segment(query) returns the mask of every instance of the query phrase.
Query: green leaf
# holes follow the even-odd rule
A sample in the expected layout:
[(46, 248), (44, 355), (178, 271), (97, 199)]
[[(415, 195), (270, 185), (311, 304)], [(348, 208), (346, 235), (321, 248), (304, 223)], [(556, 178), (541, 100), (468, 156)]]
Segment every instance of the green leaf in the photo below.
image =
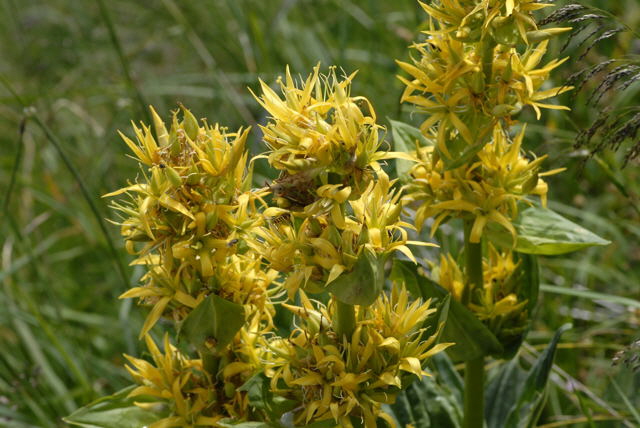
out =
[(433, 377), (425, 376), (419, 381), (413, 383), (398, 395), (396, 402), (388, 409), (397, 422), (399, 426), (406, 426), (410, 424), (416, 428), (458, 428), (462, 426), (463, 413), (460, 395), (443, 379), (439, 378), (439, 372)]
[(412, 423), (415, 428), (457, 428), (461, 426), (463, 415), (463, 381), (450, 358), (444, 353), (440, 353), (430, 358), (430, 364), (433, 369), (433, 377), (424, 377), (419, 381), (414, 383), (405, 390), (400, 392), (396, 401), (392, 406), (385, 406), (385, 411), (394, 417), (398, 426), (407, 426)]
[(451, 158), (449, 158), (438, 150), (439, 156), (443, 160), (446, 171), (455, 169), (471, 161), (476, 154), (483, 148), (486, 143), (485, 141), (471, 145), (468, 144), (462, 137), (458, 136), (447, 146), (451, 155)]
[(556, 332), (549, 345), (533, 365), (528, 372), (522, 369), (517, 358), (510, 361), (501, 367), (499, 373), (494, 376), (486, 391), (486, 398), (485, 416), (488, 426), (498, 426), (508, 428), (531, 428), (535, 427), (545, 402), (546, 394), (546, 388), (553, 363), (557, 346), (562, 334), (569, 329), (571, 325), (565, 325)]
[(541, 291), (545, 292), (578, 297), (594, 301), (605, 301), (630, 307), (631, 308), (640, 309), (640, 301), (631, 298), (596, 292), (588, 290), (584, 290), (562, 287), (546, 284), (540, 286)]
[[(451, 299), (450, 310), (445, 327), (442, 334), (442, 342), (454, 342), (456, 344), (446, 350), (448, 354), (455, 362), (472, 360), (482, 356), (491, 355), (501, 356), (504, 352), (504, 349), (494, 334), (470, 311), (459, 302)], [(437, 284), (433, 283), (432, 288), (433, 295), (439, 295), (443, 297), (448, 292)]]
[(216, 423), (218, 426), (226, 428), (274, 428), (279, 426), (263, 422), (248, 421), (242, 422), (235, 422), (231, 419), (222, 419)]
[[(391, 127), (393, 142), (395, 151), (408, 153), (415, 152), (417, 147), (421, 147), (433, 145), (422, 133), (419, 129), (403, 122), (396, 121), (389, 119)], [(395, 162), (397, 175), (401, 182), (406, 182), (410, 180), (409, 173), (415, 162), (402, 159), (396, 159)]]
[(247, 393), (250, 405), (265, 412), (271, 420), (279, 420), (284, 413), (291, 410), (296, 406), (296, 402), (283, 397), (274, 395), (270, 387), (270, 381), (264, 373), (258, 373), (252, 377), (239, 388), (239, 391), (246, 391)]
[[(537, 206), (533, 206), (520, 211), (519, 216), (513, 223), (517, 233), (516, 245), (513, 249), (521, 253), (543, 255), (559, 255), (598, 245), (607, 245), (611, 243), (590, 231), (549, 209)], [(511, 248), (513, 243), (511, 235), (502, 228), (490, 223), (488, 230), (490, 241), (499, 245)]]
[(147, 426), (163, 417), (163, 415), (139, 407), (134, 405), (134, 401), (143, 401), (142, 397), (128, 398), (128, 395), (136, 386), (130, 386), (109, 396), (103, 397), (83, 407), (78, 409), (70, 415), (64, 418), (63, 421), (72, 425), (88, 428), (138, 428)]
[(404, 284), (405, 288), (415, 297), (422, 297), (422, 293), (417, 278), (417, 272), (413, 263), (402, 260), (394, 259), (389, 277), (391, 281)]
[(190, 313), (181, 324), (179, 332), (179, 337), (184, 337), (199, 350), (207, 350), (204, 343), (212, 339), (215, 341), (214, 350), (220, 350), (230, 343), (235, 335), (245, 323), (244, 310), (242, 306), (222, 298), (212, 293), (206, 298), (194, 309)]
[[(504, 351), (503, 347), (493, 333), (470, 311), (459, 302), (451, 299), (449, 306), (449, 311), (447, 320), (440, 339), (444, 342), (452, 342), (456, 344), (446, 350), (454, 361), (466, 361), (487, 355), (501, 355)], [(402, 264), (403, 266), (396, 267), (395, 271), (399, 278), (402, 274), (405, 284), (415, 282), (419, 288), (422, 299), (435, 298), (443, 301), (450, 293), (435, 282), (419, 274), (417, 266), (410, 262), (401, 260), (394, 260), (394, 264)]]
[(368, 306), (372, 304), (379, 295), (383, 288), (385, 279), (384, 270), (385, 257), (378, 255), (371, 251), (365, 249), (360, 254), (352, 272), (340, 276), (328, 285), (327, 290), (331, 292), (337, 299), (346, 304)]

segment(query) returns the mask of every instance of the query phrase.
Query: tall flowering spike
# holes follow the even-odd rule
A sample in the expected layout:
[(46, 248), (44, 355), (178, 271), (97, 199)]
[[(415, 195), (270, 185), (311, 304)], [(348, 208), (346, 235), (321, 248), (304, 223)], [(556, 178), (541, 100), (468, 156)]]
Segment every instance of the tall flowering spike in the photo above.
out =
[[(113, 202), (111, 206), (121, 214), (121, 233), (125, 239), (127, 249), (138, 257), (133, 263), (147, 266), (148, 271), (142, 278), (143, 285), (127, 291), (120, 297), (127, 298), (136, 297), (152, 308), (141, 332), (141, 338), (149, 331), (161, 316), (178, 321), (182, 320), (210, 294), (216, 293), (244, 305), (247, 299), (244, 294), (251, 287), (261, 291), (250, 293), (262, 296), (274, 277), (262, 273), (254, 255), (238, 254), (252, 228), (261, 222), (256, 205), (261, 195), (243, 191), (247, 177), (245, 144), (248, 130), (230, 133), (220, 126), (198, 121), (189, 110), (182, 108), (182, 114), (175, 112), (168, 128), (153, 109), (155, 138), (150, 126), (134, 126), (136, 142), (120, 134), (142, 166), (142, 177), (138, 182), (105, 196), (128, 195), (128, 199)], [(233, 268), (255, 281), (249, 286), (244, 283), (233, 283), (228, 290), (217, 279), (222, 275), (226, 278), (234, 277)]]
[(408, 187), (409, 200), (420, 203), (415, 223), (420, 228), (428, 217), (433, 217), (432, 234), (447, 218), (458, 217), (474, 220), (472, 242), (479, 242), (486, 225), (495, 222), (516, 237), (511, 222), (518, 214), (518, 203), (530, 195), (538, 195), (545, 204), (547, 186), (540, 177), (554, 172), (540, 173), (540, 163), (545, 158), (530, 159), (525, 156), (521, 146), (525, 128), (514, 138), (512, 129), (517, 122), (514, 118), (526, 105), (531, 106), (539, 119), (542, 108), (567, 109), (544, 101), (572, 88), (568, 87), (546, 88), (550, 72), (565, 60), (554, 59), (541, 65), (550, 38), (568, 29), (562, 28), (539, 29), (531, 12), (549, 5), (534, 1), (436, 1), (422, 6), (432, 19), (425, 42), (413, 45), (419, 56), (411, 63), (397, 62), (410, 78), (399, 77), (406, 85), (401, 101), (413, 104), (418, 111), (427, 114), (420, 130), (434, 145), (419, 148), (415, 157), (416, 163), (411, 173), (414, 180)]
[[(120, 298), (139, 298), (140, 302), (151, 307), (140, 334), (146, 341), (154, 363), (127, 356), (130, 363), (129, 372), (140, 386), (132, 392), (132, 396), (149, 395), (166, 405), (170, 414), (153, 425), (158, 428), (172, 426), (215, 426), (223, 417), (243, 422), (254, 417), (246, 391), (240, 387), (261, 368), (260, 337), (273, 329), (274, 308), (270, 299), (280, 291), (275, 284), (278, 272), (263, 268), (261, 256), (251, 250), (248, 244), (253, 239), (253, 230), (263, 221), (258, 212), (264, 192), (247, 190), (250, 178), (247, 171), (245, 146), (248, 130), (230, 133), (220, 126), (200, 122), (184, 107), (181, 115), (176, 111), (168, 128), (153, 109), (154, 131), (144, 125), (134, 128), (136, 142), (122, 135), (141, 165), (142, 177), (138, 182), (106, 196), (128, 195), (128, 199), (111, 204), (122, 215), (121, 230), (130, 252), (139, 257), (132, 263), (145, 266), (147, 271), (140, 281), (144, 284), (124, 293)], [(180, 323), (181, 339), (187, 344), (185, 353), (177, 350), (165, 335), (163, 354), (148, 334), (161, 317)], [(190, 358), (187, 352), (195, 348), (201, 358)]]
[(398, 285), (389, 296), (384, 295), (368, 308), (360, 307), (356, 316), (358, 325), (350, 338), (343, 341), (338, 339), (331, 323), (335, 307), (330, 306), (328, 310), (320, 304), (314, 304), (301, 293), (302, 307), (285, 305), (298, 317), (298, 326), (287, 339), (277, 338), (268, 343), (272, 354), (267, 367), (267, 374), (271, 379), (271, 389), (281, 395), (306, 404), (294, 410), (294, 424), (305, 425), (318, 421), (333, 420), (337, 426), (352, 427), (352, 418), (363, 421), (366, 428), (376, 427), (376, 418), (383, 418), (393, 425), (392, 419), (382, 411), (382, 404), (394, 402), (397, 394), (413, 378), (427, 374), (423, 369), (425, 362), (433, 355), (447, 348), (450, 344), (435, 344), (438, 331), (426, 331), (423, 326), (426, 319), (436, 311), (430, 307), (430, 302), (415, 301), (411, 302), (405, 289)]

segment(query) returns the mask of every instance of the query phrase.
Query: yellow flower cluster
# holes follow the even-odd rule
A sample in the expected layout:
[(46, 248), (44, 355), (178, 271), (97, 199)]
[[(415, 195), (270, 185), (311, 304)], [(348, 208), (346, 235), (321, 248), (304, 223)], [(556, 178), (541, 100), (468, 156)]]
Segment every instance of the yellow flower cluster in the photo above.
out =
[[(256, 98), (270, 115), (269, 123), (262, 127), (265, 143), (271, 148), (268, 157), (270, 165), (283, 172), (275, 184), (274, 191), (281, 205), (304, 207), (321, 198), (332, 199), (332, 195), (339, 199), (357, 196), (366, 189), (379, 161), (390, 157), (388, 152), (378, 150), (381, 143), (379, 133), (382, 128), (376, 122), (376, 116), (372, 104), (364, 97), (350, 97), (350, 86), (355, 73), (340, 81), (333, 68), (328, 76), (319, 74), (319, 66), (315, 66), (313, 74), (297, 85), (287, 68), (285, 82), (278, 80), (283, 98), (261, 80), (262, 95)], [(336, 185), (321, 190), (321, 185)]]
[[(526, 307), (528, 302), (518, 295), (521, 287), (522, 277), (521, 262), (516, 262), (512, 253), (508, 251), (500, 252), (490, 245), (488, 257), (483, 259), (483, 289), (474, 289), (466, 306), (483, 322), (502, 344), (507, 344), (519, 336), (527, 327), (530, 314)], [(450, 292), (454, 299), (460, 301), (470, 285), (465, 280), (463, 272), (454, 258), (449, 254), (441, 256), (439, 264), (433, 271), (434, 280)]]
[[(273, 275), (259, 271), (259, 264), (249, 255), (238, 254), (238, 246), (244, 242), (246, 232), (259, 222), (256, 205), (259, 195), (241, 191), (245, 185), (247, 156), (245, 146), (248, 130), (228, 134), (217, 125), (200, 124), (191, 113), (183, 108), (183, 120), (179, 121), (178, 112), (174, 113), (169, 131), (153, 109), (156, 139), (148, 126), (134, 127), (137, 143), (120, 134), (144, 169), (141, 181), (104, 196), (114, 196), (126, 193), (131, 197), (128, 201), (113, 202), (112, 206), (122, 215), (121, 229), (128, 251), (139, 256), (133, 263), (147, 266), (148, 271), (142, 279), (145, 285), (128, 290), (121, 298), (137, 297), (153, 307), (139, 336), (144, 336), (162, 315), (179, 322), (208, 295), (219, 286), (219, 265), (226, 265), (224, 277), (229, 277), (231, 267), (254, 270), (252, 286), (262, 291), (271, 283)], [(248, 287), (235, 283), (224, 282), (232, 287)], [(233, 296), (233, 288), (223, 292)], [(234, 261), (226, 263), (233, 254)]]
[(130, 366), (125, 366), (130, 374), (140, 385), (129, 394), (132, 397), (153, 397), (153, 401), (137, 402), (138, 406), (145, 408), (152, 408), (160, 404), (170, 405), (170, 416), (152, 424), (149, 428), (213, 426), (222, 416), (211, 417), (203, 416), (201, 411), (211, 406), (214, 399), (215, 390), (210, 389), (211, 380), (200, 359), (193, 360), (186, 357), (170, 343), (168, 335), (164, 335), (164, 354), (160, 351), (151, 336), (145, 336), (147, 348), (151, 355), (154, 364), (142, 359), (126, 356)]
[[(121, 215), (120, 227), (128, 251), (137, 256), (133, 263), (146, 266), (141, 285), (124, 293), (121, 298), (135, 298), (151, 308), (140, 334), (146, 341), (154, 363), (128, 356), (132, 378), (140, 385), (130, 395), (145, 397), (140, 406), (164, 404), (169, 414), (153, 427), (216, 425), (228, 421), (267, 420), (274, 416), (252, 406), (250, 395), (243, 387), (256, 373), (265, 372), (277, 388), (273, 392), (304, 405), (312, 395), (316, 403), (302, 414), (296, 409), (296, 420), (306, 422), (333, 418), (336, 423), (349, 424), (352, 416), (364, 418), (369, 428), (381, 414), (380, 403), (393, 401), (407, 372), (421, 377), (424, 361), (447, 345), (434, 346), (437, 335), (420, 327), (433, 312), (428, 303), (409, 302), (406, 291), (394, 290), (390, 298), (380, 291), (384, 283), (383, 260), (396, 250), (413, 259), (406, 229), (413, 227), (399, 219), (404, 204), (395, 181), (390, 179), (377, 162), (398, 155), (379, 150), (381, 142), (373, 108), (366, 98), (349, 96), (352, 76), (340, 81), (335, 75), (321, 76), (317, 67), (299, 89), (288, 72), (282, 100), (264, 84), (260, 101), (273, 116), (264, 128), (264, 138), (271, 150), (267, 158), (282, 173), (267, 189), (251, 190), (245, 147), (248, 130), (231, 133), (219, 126), (197, 121), (187, 109), (174, 113), (169, 129), (152, 109), (154, 128), (133, 126), (137, 142), (121, 135), (142, 166), (141, 179), (107, 196), (128, 196), (111, 204)], [(330, 320), (324, 330), (312, 325), (308, 313), (335, 318), (335, 295), (330, 312), (313, 306), (302, 291), (303, 309), (282, 304), (299, 315), (301, 323), (287, 340), (274, 336), (274, 304), (285, 289), (293, 299), (300, 287), (312, 292), (325, 292), (328, 285), (345, 275), (344, 287), (351, 287), (348, 275), (357, 275), (358, 287), (373, 287), (367, 298), (372, 305), (358, 308), (351, 343), (342, 340)], [(149, 335), (161, 317), (173, 321), (188, 339), (184, 350), (177, 350), (165, 335), (163, 355)], [(304, 373), (322, 371), (331, 359), (341, 368), (330, 387), (306, 384)], [(225, 330), (225, 316), (238, 319), (225, 311), (239, 311), (245, 324), (238, 329)], [(301, 362), (293, 356), (309, 355)], [(188, 357), (196, 350), (199, 358)]]
[(432, 233), (447, 218), (458, 217), (475, 220), (471, 242), (478, 242), (486, 224), (490, 222), (498, 223), (514, 234), (511, 220), (517, 216), (517, 203), (529, 195), (539, 195), (544, 203), (547, 188), (538, 171), (543, 157), (531, 161), (524, 156), (521, 146), (524, 129), (515, 137), (510, 136), (510, 129), (516, 122), (512, 117), (529, 104), (540, 117), (540, 108), (568, 109), (562, 106), (540, 102), (571, 89), (567, 87), (545, 88), (551, 71), (564, 61), (555, 59), (543, 66), (539, 65), (547, 48), (548, 39), (569, 28), (538, 29), (531, 12), (549, 5), (535, 1), (473, 1), (443, 0), (421, 5), (431, 18), (426, 41), (413, 46), (419, 55), (412, 63), (398, 62), (401, 68), (411, 75), (410, 79), (399, 77), (406, 86), (401, 100), (415, 105), (418, 111), (428, 114), (420, 129), (434, 147), (419, 147), (411, 174), (415, 180), (408, 191), (410, 200), (421, 202), (416, 224), (421, 227), (427, 217), (435, 217)]
[(529, 195), (538, 195), (546, 204), (547, 185), (541, 177), (559, 172), (558, 170), (539, 172), (539, 168), (546, 155), (530, 161), (523, 154), (521, 146), (526, 126), (512, 141), (502, 128), (498, 126), (494, 129), (493, 138), (476, 154), (477, 158), (471, 163), (455, 169), (447, 169), (442, 159), (438, 157), (433, 146), (421, 147), (416, 153), (417, 163), (411, 171), (412, 182), (407, 185), (408, 199), (419, 204), (414, 222), (420, 226), (430, 217), (434, 218), (431, 228), (432, 235), (442, 222), (452, 217), (467, 216), (474, 219), (470, 242), (479, 242), (486, 225), (491, 222), (501, 225), (515, 237), (516, 232), (510, 221), (518, 215), (518, 203)]
[[(171, 415), (159, 422), (161, 426), (209, 425), (223, 417), (246, 419), (249, 409), (246, 394), (236, 390), (260, 367), (260, 359), (254, 348), (258, 335), (273, 328), (272, 317), (274, 313), (271, 297), (278, 292), (276, 271), (263, 268), (260, 256), (249, 250), (247, 243), (253, 229), (262, 221), (257, 209), (262, 205), (260, 192), (250, 192), (245, 146), (248, 130), (230, 133), (219, 126), (200, 122), (184, 107), (181, 116), (175, 111), (169, 130), (153, 109), (154, 128), (133, 126), (137, 142), (121, 135), (142, 166), (142, 178), (137, 182), (105, 196), (129, 195), (128, 199), (111, 204), (122, 215), (121, 230), (128, 251), (138, 256), (133, 264), (144, 265), (147, 271), (141, 280), (143, 285), (128, 290), (120, 298), (139, 298), (141, 303), (151, 307), (140, 334), (145, 340), (157, 366), (127, 356), (137, 369), (133, 377), (140, 383), (165, 392), (151, 394), (168, 400), (172, 407)], [(236, 305), (246, 322), (227, 346), (216, 346), (215, 338), (203, 338), (203, 343), (190, 343), (201, 352), (200, 359), (192, 360), (181, 354), (165, 340), (165, 356), (161, 358), (149, 334), (161, 316), (181, 324), (212, 295)], [(151, 389), (139, 387), (133, 395), (151, 393)], [(208, 368), (203, 360), (215, 361)], [(190, 375), (194, 370), (202, 375)], [(158, 372), (164, 376), (160, 382)]]
[(366, 428), (375, 428), (378, 416), (394, 426), (393, 419), (382, 411), (381, 404), (393, 403), (397, 394), (405, 387), (413, 376), (421, 377), (427, 374), (422, 368), (423, 361), (446, 348), (451, 344), (435, 344), (439, 331), (425, 331), (424, 321), (436, 311), (430, 307), (430, 302), (417, 300), (410, 302), (406, 290), (398, 285), (393, 290), (390, 296), (384, 295), (369, 307), (359, 307), (356, 316), (356, 328), (351, 337), (338, 338), (332, 329), (335, 307), (330, 305), (328, 309), (317, 303), (312, 303), (304, 292), (300, 293), (302, 306), (285, 306), (296, 314), (299, 324), (287, 339), (279, 338), (269, 341), (268, 346), (271, 356), (267, 365), (267, 374), (271, 379), (271, 390), (303, 404), (294, 411), (294, 424), (301, 425), (332, 419), (339, 427), (353, 427), (351, 417), (363, 420)]
[(491, 246), (491, 224), (509, 231), (515, 249), (518, 231), (513, 223), (522, 204), (532, 204), (531, 196), (539, 197), (542, 205), (546, 205), (547, 185), (543, 178), (560, 170), (541, 172), (541, 165), (546, 156), (527, 155), (522, 147), (526, 126), (518, 123), (516, 116), (528, 105), (540, 120), (541, 108), (564, 110), (569, 108), (544, 101), (573, 88), (549, 85), (549, 73), (565, 61), (560, 59), (543, 60), (550, 39), (571, 28), (538, 28), (533, 12), (551, 5), (537, 0), (436, 0), (420, 4), (430, 17), (423, 41), (412, 46), (417, 55), (409, 62), (398, 61), (399, 67), (410, 76), (398, 78), (406, 85), (401, 101), (412, 104), (417, 112), (427, 115), (419, 127), (427, 142), (417, 147), (406, 187), (406, 202), (416, 207), (415, 224), (419, 229), (431, 218), (431, 235), (448, 219), (459, 218), (465, 222), (465, 265), (462, 270), (450, 254), (443, 255), (434, 270), (434, 279), (484, 323), (505, 347), (517, 342), (526, 328), (529, 316), (522, 267), (510, 250)]
[(313, 74), (298, 86), (287, 70), (286, 83), (280, 82), (282, 98), (262, 81), (262, 95), (257, 99), (270, 115), (270, 122), (263, 128), (264, 140), (270, 148), (268, 159), (274, 167), (281, 170), (281, 175), (270, 187), (278, 207), (265, 209), (266, 225), (256, 229), (257, 239), (253, 244), (257, 252), (263, 255), (271, 268), (288, 275), (284, 285), (291, 297), (302, 285), (307, 291), (320, 292), (342, 274), (351, 272), (359, 259), (367, 252), (381, 259), (396, 249), (413, 259), (408, 242), (406, 229), (413, 226), (399, 220), (403, 205), (399, 192), (393, 188), (394, 183), (380, 167), (378, 161), (401, 155), (379, 150), (381, 143), (374, 108), (365, 97), (350, 97), (350, 86), (354, 74), (340, 81), (333, 70), (329, 76), (320, 75), (317, 66)]
[(413, 256), (407, 244), (429, 245), (419, 242), (409, 241), (406, 229), (413, 227), (399, 219), (402, 208), (399, 192), (392, 189), (395, 180), (390, 181), (383, 171), (379, 169), (376, 182), (370, 182), (359, 198), (354, 200), (338, 200), (329, 214), (309, 216), (302, 219), (297, 218), (296, 214), (281, 208), (269, 208), (264, 213), (268, 220), (268, 226), (256, 228), (256, 234), (260, 239), (253, 241), (254, 248), (265, 258), (271, 268), (288, 275), (284, 285), (292, 297), (301, 285), (308, 291), (320, 292), (343, 273), (351, 272), (365, 251), (376, 257), (383, 258), (395, 251), (399, 251), (413, 260)]
[[(403, 155), (382, 151), (373, 106), (366, 98), (349, 96), (352, 75), (341, 81), (333, 70), (329, 76), (321, 76), (317, 69), (298, 86), (287, 71), (286, 84), (281, 82), (282, 98), (263, 83), (260, 102), (270, 114), (269, 123), (263, 128), (265, 141), (270, 148), (267, 158), (281, 174), (270, 187), (275, 204), (263, 212), (265, 223), (255, 229), (256, 239), (249, 244), (264, 258), (267, 266), (285, 275), (284, 286), (292, 299), (299, 291), (302, 307), (282, 304), (297, 315), (299, 323), (288, 338), (274, 338), (266, 343), (270, 353), (265, 356), (266, 375), (271, 379), (271, 390), (302, 405), (293, 410), (295, 425), (330, 420), (340, 426), (352, 426), (351, 417), (363, 419), (366, 427), (375, 427), (377, 417), (390, 419), (381, 411), (381, 404), (393, 402), (408, 372), (422, 377), (424, 361), (448, 345), (434, 346), (437, 335), (433, 331), (428, 338), (420, 326), (434, 311), (427, 302), (409, 302), (407, 292), (394, 286), (390, 297), (380, 292), (384, 284), (384, 262), (390, 253), (398, 251), (415, 261), (408, 244), (431, 245), (409, 241), (407, 229), (413, 226), (399, 219), (404, 205), (399, 190), (379, 165), (378, 161)], [(329, 309), (309, 301), (305, 292), (322, 293), (328, 290), (332, 296)], [(341, 319), (340, 310), (353, 314), (353, 321)], [(352, 289), (347, 302), (340, 300), (346, 288)]]
[(249, 418), (251, 413), (247, 395), (240, 388), (261, 366), (257, 346), (258, 335), (248, 333), (246, 329), (241, 331), (232, 344), (220, 354), (219, 361), (228, 361), (214, 373), (203, 358), (191, 359), (170, 343), (168, 334), (164, 335), (163, 345), (164, 353), (160, 351), (150, 335), (145, 336), (146, 345), (154, 363), (126, 355), (129, 364), (125, 368), (139, 385), (129, 393), (129, 397), (139, 397), (145, 400), (136, 402), (137, 406), (148, 409), (156, 409), (160, 406), (164, 414), (168, 409), (168, 416), (150, 425), (149, 428), (167, 428), (171, 427), (190, 428), (205, 426), (219, 426), (218, 422), (229, 417), (241, 420)]

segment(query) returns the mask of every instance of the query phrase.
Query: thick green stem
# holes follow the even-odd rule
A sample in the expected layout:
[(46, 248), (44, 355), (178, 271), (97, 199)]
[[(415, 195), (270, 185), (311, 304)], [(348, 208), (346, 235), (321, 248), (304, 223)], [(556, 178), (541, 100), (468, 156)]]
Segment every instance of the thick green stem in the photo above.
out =
[(471, 360), (466, 363), (465, 374), (464, 407), (464, 419), (463, 428), (483, 428), (484, 422), (484, 357), (481, 357)]
[(351, 338), (355, 329), (355, 306), (343, 303), (336, 299), (335, 301), (336, 307), (334, 323), (334, 329), (340, 340), (345, 336), (349, 339)]
[[(464, 428), (483, 428), (484, 422), (484, 356), (466, 362), (465, 377), (464, 408)], [(465, 235), (465, 254), (466, 266), (465, 271), (467, 283), (462, 296), (462, 302), (466, 307), (475, 291), (483, 287), (482, 244), (470, 242), (471, 231), (473, 224), (473, 220), (466, 220), (464, 229)]]
[(482, 247), (481, 243), (474, 243), (470, 242), (470, 237), (473, 224), (473, 220), (466, 220), (464, 225), (465, 243), (465, 266), (466, 286), (464, 287), (461, 299), (464, 306), (468, 305), (475, 290), (482, 289), (483, 285), (482, 258)]

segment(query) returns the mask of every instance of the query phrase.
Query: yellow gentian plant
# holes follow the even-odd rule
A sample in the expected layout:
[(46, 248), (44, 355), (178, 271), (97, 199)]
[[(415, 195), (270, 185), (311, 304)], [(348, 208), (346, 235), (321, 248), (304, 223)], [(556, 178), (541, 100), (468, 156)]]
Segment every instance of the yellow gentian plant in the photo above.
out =
[[(538, 28), (534, 12), (552, 5), (536, 0), (436, 0), (420, 4), (429, 17), (423, 40), (412, 46), (412, 61), (397, 63), (405, 73), (398, 78), (406, 85), (401, 101), (413, 105), (415, 113), (424, 117), (419, 129), (420, 137), (407, 142), (414, 155), (414, 163), (405, 173), (407, 203), (415, 208), (414, 223), (419, 230), (429, 221), (432, 236), (444, 222), (460, 218), (464, 225), (464, 249), (460, 255), (442, 254), (439, 261), (431, 264), (431, 279), (464, 308), (477, 331), (484, 331), (473, 346), (466, 346), (464, 337), (446, 337), (457, 342), (450, 355), (466, 363), (465, 376), (464, 427), (483, 427), (484, 358), (488, 355), (508, 359), (517, 351), (528, 327), (537, 296), (537, 267), (531, 254), (557, 254), (565, 251), (554, 245), (546, 248), (530, 240), (541, 238), (554, 242), (570, 226), (562, 220), (555, 237), (545, 236), (544, 225), (538, 222), (536, 230), (524, 228), (536, 214), (542, 214), (548, 224), (554, 216), (546, 209), (547, 185), (543, 178), (562, 170), (544, 171), (541, 165), (547, 155), (537, 157), (522, 150), (527, 125), (518, 122), (518, 114), (528, 106), (540, 120), (542, 109), (570, 110), (566, 107), (552, 103), (549, 99), (573, 88), (550, 85), (550, 73), (567, 59), (543, 60), (550, 39), (571, 28)], [(594, 239), (593, 244), (604, 244), (603, 240)]]
[[(550, 5), (533, 0), (437, 0), (420, 4), (430, 17), (424, 40), (414, 45), (412, 62), (397, 62), (404, 72), (402, 102), (410, 103), (424, 120), (404, 141), (394, 136), (397, 151), (391, 153), (371, 100), (350, 92), (356, 73), (341, 77), (333, 67), (323, 75), (318, 64), (306, 78), (295, 78), (288, 69), (273, 87), (262, 80), (255, 98), (268, 114), (261, 128), (266, 152), (250, 160), (245, 147), (250, 129), (231, 130), (196, 118), (185, 106), (174, 112), (168, 124), (151, 108), (153, 124), (133, 124), (133, 138), (120, 134), (141, 167), (136, 181), (110, 194), (126, 249), (145, 270), (139, 284), (121, 295), (149, 308), (140, 332), (152, 361), (127, 355), (127, 369), (136, 385), (108, 399), (134, 422), (150, 427), (359, 427), (396, 426), (397, 419), (387, 407), (415, 381), (428, 374), (426, 362), (445, 349), (455, 359), (466, 361), (464, 427), (483, 427), (484, 357), (508, 358), (516, 352), (528, 327), (537, 294), (535, 254), (557, 254), (606, 242), (544, 208), (548, 189), (543, 177), (560, 171), (542, 171), (543, 157), (524, 153), (525, 126), (517, 121), (517, 114), (528, 105), (540, 119), (541, 109), (566, 109), (547, 100), (571, 88), (549, 86), (549, 75), (563, 60), (543, 61), (549, 39), (569, 29), (538, 27), (533, 12)], [(431, 235), (452, 218), (464, 223), (464, 251), (460, 254), (443, 253), (435, 262), (415, 258), (415, 246), (436, 246), (410, 237), (429, 223)], [(273, 168), (278, 177), (258, 189), (252, 181), (253, 164), (263, 159)], [(455, 336), (444, 322), (451, 306), (466, 317), (462, 326), (480, 334)], [(398, 178), (390, 178), (389, 161), (396, 160)]]
[[(390, 158), (411, 156), (382, 150), (384, 128), (377, 123), (374, 108), (367, 99), (349, 94), (353, 75), (340, 79), (334, 69), (322, 76), (318, 65), (306, 80), (295, 81), (288, 70), (277, 94), (264, 82), (257, 100), (269, 113), (268, 123), (261, 128), (268, 151), (249, 162), (245, 148), (248, 130), (231, 132), (219, 125), (197, 120), (187, 108), (174, 112), (168, 127), (152, 108), (153, 126), (134, 125), (135, 140), (121, 134), (142, 168), (137, 181), (105, 196), (120, 197), (111, 204), (121, 218), (118, 222), (127, 249), (146, 270), (140, 284), (121, 295), (150, 308), (141, 332), (153, 361), (127, 356), (129, 371), (138, 386), (128, 394), (138, 407), (161, 412), (150, 428), (212, 426), (257, 421), (279, 426), (289, 417), (295, 425), (351, 426), (362, 420), (367, 428), (375, 427), (379, 418), (393, 422), (381, 405), (393, 402), (398, 393), (412, 381), (425, 375), (425, 362), (450, 344), (437, 342), (443, 326), (430, 299), (411, 299), (402, 282), (387, 282), (384, 265), (396, 253), (415, 260), (409, 245), (435, 245), (410, 241), (407, 232), (415, 227), (401, 219), (404, 203), (397, 180), (390, 179), (380, 162)], [(265, 157), (280, 176), (262, 188), (251, 188), (251, 164)], [(175, 334), (165, 332), (162, 352), (151, 335), (162, 326), (175, 326)], [(277, 311), (291, 313), (293, 325), (275, 325)]]

